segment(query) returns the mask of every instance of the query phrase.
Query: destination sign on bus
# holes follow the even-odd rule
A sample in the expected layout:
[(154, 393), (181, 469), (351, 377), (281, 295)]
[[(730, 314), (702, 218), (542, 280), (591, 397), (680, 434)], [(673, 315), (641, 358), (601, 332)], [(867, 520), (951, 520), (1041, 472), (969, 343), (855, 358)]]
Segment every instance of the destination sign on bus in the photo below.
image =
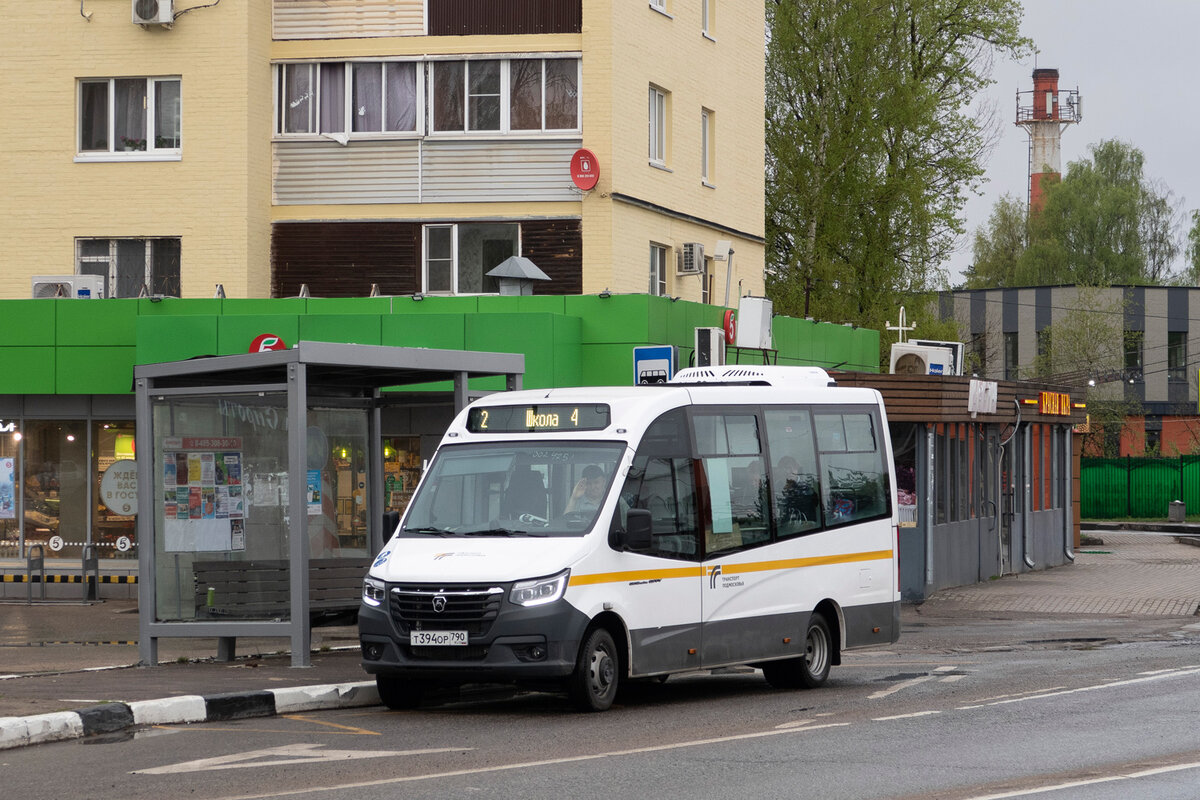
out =
[(540, 404), (534, 405), (477, 407), (470, 410), (467, 421), (467, 430), (473, 433), (502, 433), (548, 431), (589, 431), (602, 430), (608, 427), (610, 418), (610, 406), (602, 404)]

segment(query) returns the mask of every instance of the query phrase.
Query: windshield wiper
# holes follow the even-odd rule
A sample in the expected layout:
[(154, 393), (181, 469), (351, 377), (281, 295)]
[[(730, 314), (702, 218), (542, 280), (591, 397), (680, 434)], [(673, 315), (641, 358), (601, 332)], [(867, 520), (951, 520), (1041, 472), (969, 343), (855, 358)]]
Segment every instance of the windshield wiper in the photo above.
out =
[(451, 531), (435, 527), (420, 527), (418, 528), (406, 528), (403, 530), (407, 533), (414, 533), (434, 535), (445, 537), (453, 536), (455, 534)]
[(547, 534), (540, 532), (534, 532), (523, 530), (504, 528), (493, 528), (474, 531), (464, 531), (461, 535), (468, 536), (505, 536), (509, 537), (524, 536), (532, 536), (543, 537)]

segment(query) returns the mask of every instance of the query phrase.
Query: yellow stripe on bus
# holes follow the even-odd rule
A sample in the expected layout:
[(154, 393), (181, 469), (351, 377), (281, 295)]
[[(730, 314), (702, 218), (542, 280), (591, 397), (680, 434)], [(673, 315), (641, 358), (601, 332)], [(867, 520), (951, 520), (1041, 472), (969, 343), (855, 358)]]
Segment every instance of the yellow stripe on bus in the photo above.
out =
[[(721, 564), (723, 574), (793, 569), (807, 567), (892, 559), (893, 550), (881, 550), (864, 552), (756, 562)], [(573, 586), (592, 585), (608, 583), (622, 583), (679, 578), (704, 577), (714, 565), (654, 570), (644, 570), (571, 576), (569, 584)]]

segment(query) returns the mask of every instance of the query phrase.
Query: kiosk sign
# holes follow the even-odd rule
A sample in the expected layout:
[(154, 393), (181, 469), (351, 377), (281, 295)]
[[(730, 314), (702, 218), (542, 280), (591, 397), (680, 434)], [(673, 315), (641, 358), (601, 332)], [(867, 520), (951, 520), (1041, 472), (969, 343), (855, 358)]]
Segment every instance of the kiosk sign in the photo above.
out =
[(118, 515), (127, 516), (137, 514), (137, 497), (138, 487), (136, 462), (132, 460), (118, 460), (108, 467), (101, 480), (100, 491), (100, 499), (109, 510)]
[(599, 176), (599, 168), (596, 156), (588, 149), (579, 149), (574, 154), (571, 161), (571, 177), (576, 186), (583, 191), (589, 191), (597, 185)]

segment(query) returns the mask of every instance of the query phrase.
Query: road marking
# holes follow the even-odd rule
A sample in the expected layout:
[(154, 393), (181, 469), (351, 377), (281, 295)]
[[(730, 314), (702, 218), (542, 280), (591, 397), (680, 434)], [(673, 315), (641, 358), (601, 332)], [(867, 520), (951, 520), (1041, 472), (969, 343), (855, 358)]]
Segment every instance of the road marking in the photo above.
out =
[(920, 717), (930, 716), (942, 713), (940, 710), (927, 710), (925, 711), (915, 712), (891, 716), (872, 718), (872, 720), (877, 722)]
[(1200, 673), (1200, 666), (1168, 671), (1137, 678), (1058, 691), (1050, 691), (1038, 694), (988, 703), (989, 706), (1009, 704), (1043, 699), (1099, 690), (1151, 682), (1166, 679), (1186, 676)]
[(932, 675), (926, 675), (901, 682), (886, 690), (882, 690), (869, 695), (868, 700), (880, 699), (891, 695), (903, 689), (911, 687), (930, 680), (935, 676)]
[(1155, 768), (1105, 777), (1079, 780), (1030, 789), (970, 797), (963, 800), (1003, 800), (1007, 798), (1014, 798), (1046, 793), (1066, 789), (1136, 779), (1192, 769), (1200, 768), (1200, 762), (1189, 763)]
[(325, 750), (321, 744), (309, 743), (299, 743), (255, 751), (197, 760), (147, 769), (133, 771), (129, 774), (172, 774), (214, 770), (317, 763), (321, 762), (384, 757), (421, 755), (448, 752), (460, 752), (473, 748), (445, 748), (399, 751)]
[(265, 800), (272, 798), (381, 786), (437, 779), (494, 773), (538, 767), (582, 762), (609, 758), (658, 752), (745, 740), (834, 728), (848, 727), (851, 723), (829, 723), (808, 727), (765, 731), (622, 750), (543, 760), (409, 776), (320, 787), (309, 787), (263, 794), (228, 796), (218, 800)]
[(972, 709), (981, 707), (991, 701), (999, 700), (1008, 698), (1025, 696), (1056, 691), (1067, 687), (1059, 686), (1016, 693), (1005, 694), (983, 698), (978, 701), (978, 705), (962, 706), (959, 709)]
[(326, 726), (340, 730), (344, 732), (365, 735), (381, 735), (380, 732), (315, 719), (307, 716), (294, 714), (281, 715), (284, 719), (288, 719)]

